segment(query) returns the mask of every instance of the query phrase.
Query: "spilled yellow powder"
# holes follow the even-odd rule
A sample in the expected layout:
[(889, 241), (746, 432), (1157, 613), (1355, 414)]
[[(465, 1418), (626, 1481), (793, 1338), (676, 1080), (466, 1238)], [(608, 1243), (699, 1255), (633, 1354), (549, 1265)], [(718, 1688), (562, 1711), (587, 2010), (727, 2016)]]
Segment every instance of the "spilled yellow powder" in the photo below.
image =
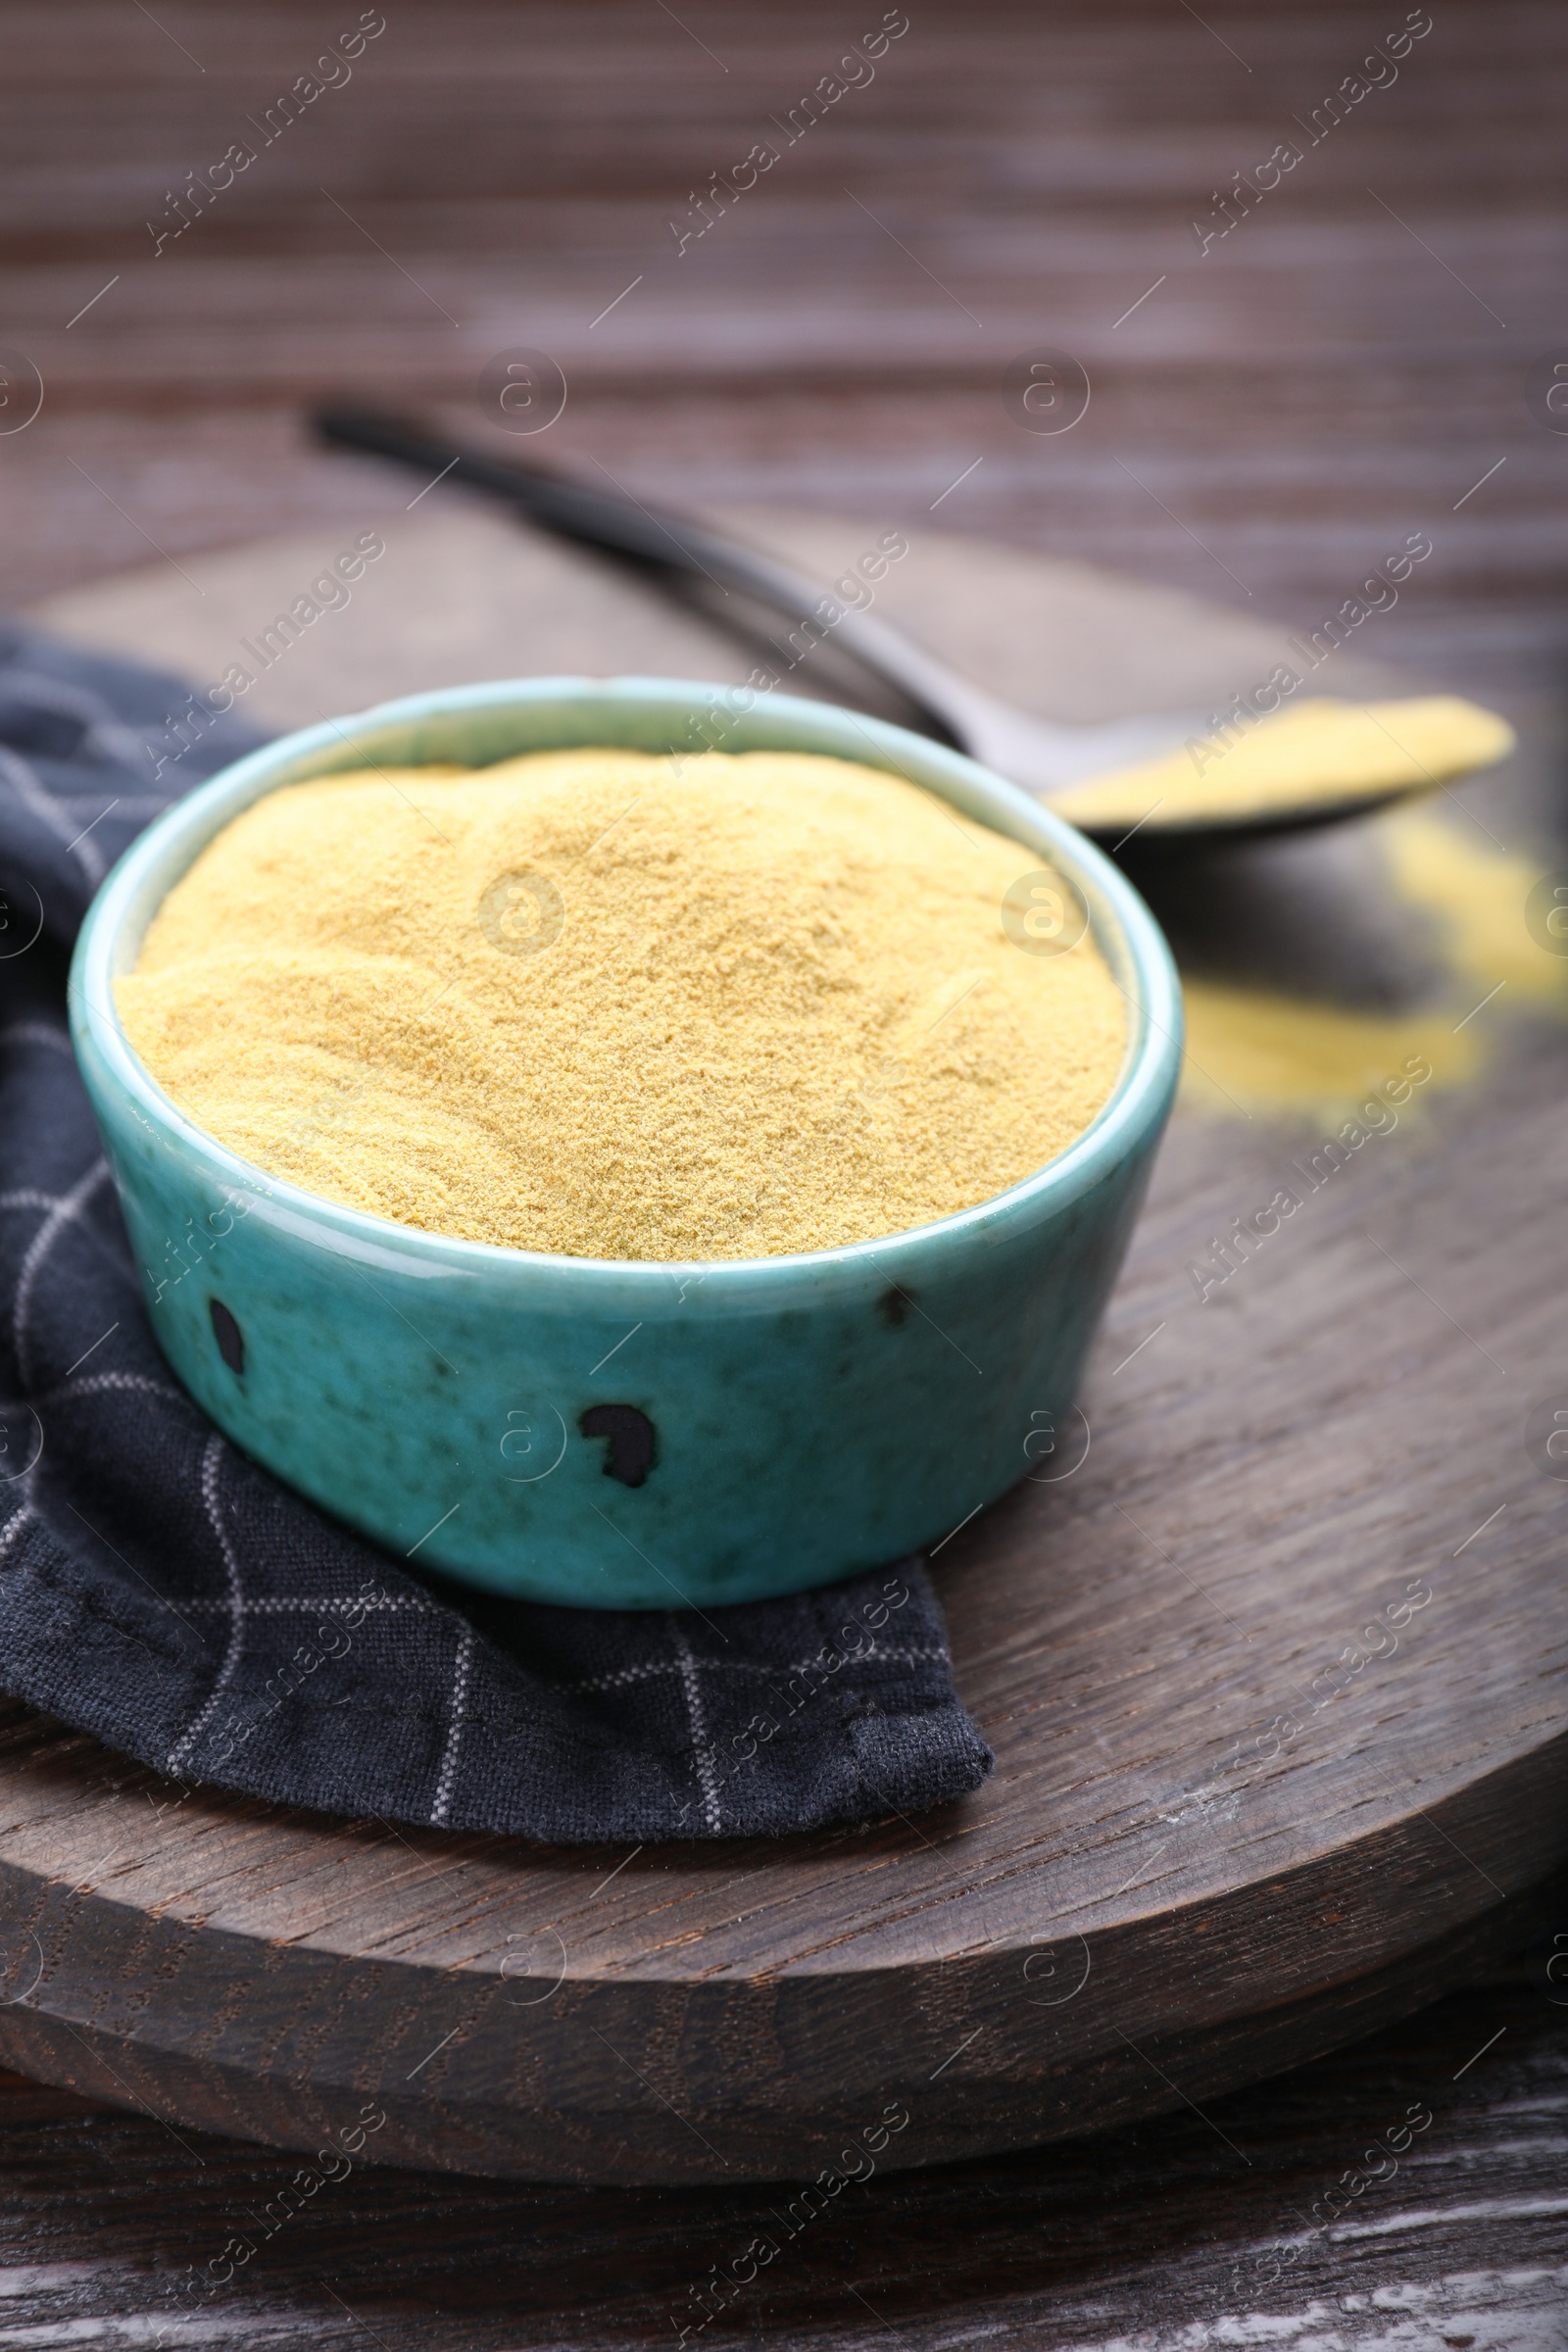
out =
[(1526, 906), (1546, 869), (1527, 856), (1492, 843), (1472, 821), (1410, 807), (1379, 819), (1368, 837), (1381, 854), (1391, 899), (1427, 918), (1442, 977), (1436, 991), (1411, 1009), (1370, 1011), (1188, 977), (1184, 981), (1188, 1044), (1183, 1095), (1190, 1106), (1219, 1117), (1262, 1113), (1341, 1116), (1413, 1054), (1430, 1061), (1433, 1091), (1466, 1085), (1484, 1065), (1491, 1038), (1517, 1011), (1568, 1014), (1568, 960), (1545, 953), (1526, 923)]
[(1184, 1072), (1184, 1100), (1192, 1106), (1222, 1117), (1248, 1113), (1310, 1114), (1328, 1120), (1343, 1116), (1414, 1054), (1426, 1058), (1438, 1089), (1466, 1083), (1481, 1062), (1481, 1043), (1473, 1029), (1454, 1030), (1452, 1009), (1430, 1005), (1412, 1013), (1366, 1013), (1348, 1007), (1189, 979), (1183, 985), (1188, 1050)]
[(1496, 1003), (1499, 1013), (1527, 1004), (1556, 1011), (1568, 1010), (1568, 959), (1545, 953), (1525, 919), (1527, 904), (1546, 870), (1537, 859), (1487, 841), (1473, 823), (1452, 821), (1428, 809), (1412, 808), (1383, 822), (1380, 832), (1396, 895), (1432, 917), (1442, 956), (1452, 972), (1477, 984), (1477, 992), (1505, 983)]
[(1113, 1088), (1125, 1050), (1124, 1001), (1091, 936), (1059, 956), (1024, 952), (1003, 929), (1008, 888), (1041, 869), (1039, 858), (898, 778), (835, 759), (763, 753), (669, 758), (600, 749), (535, 754), (478, 771), (422, 769), (332, 775), (270, 794), (216, 837), (165, 902), (116, 998), (128, 1035), (152, 1073), (191, 1118), (252, 1163), (350, 1206), (440, 1234), (575, 1255), (655, 1260), (770, 1255), (864, 1241), (976, 1205), (1035, 1171), (1088, 1126)]
[(1513, 749), (1516, 738), (1506, 720), (1458, 697), (1431, 697), (1358, 705), (1319, 696), (1288, 705), (1226, 742), (1215, 736), (1153, 760), (1103, 774), (1047, 796), (1053, 808), (1076, 823), (1098, 829), (1148, 822), (1153, 829), (1210, 817), (1232, 820), (1418, 789), (1495, 763)]

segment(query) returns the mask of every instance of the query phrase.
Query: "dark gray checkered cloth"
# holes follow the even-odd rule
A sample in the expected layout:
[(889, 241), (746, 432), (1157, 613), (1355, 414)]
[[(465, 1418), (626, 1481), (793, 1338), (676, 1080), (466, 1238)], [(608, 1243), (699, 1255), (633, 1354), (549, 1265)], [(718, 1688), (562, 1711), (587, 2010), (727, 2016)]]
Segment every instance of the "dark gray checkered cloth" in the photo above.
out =
[(602, 1612), (500, 1601), (408, 1568), (336, 1525), (234, 1450), (174, 1381), (154, 1343), (99, 1139), (67, 1037), (63, 999), (70, 947), (91, 895), (117, 856), (158, 809), (261, 740), (233, 716), (192, 720), (189, 692), (172, 679), (0, 626), (0, 1687), (170, 1776), (338, 1813), (584, 1842), (772, 1835), (929, 1807), (977, 1788), (993, 1759), (956, 1695), (942, 1613), (918, 1559), (798, 1596), (700, 1613)]

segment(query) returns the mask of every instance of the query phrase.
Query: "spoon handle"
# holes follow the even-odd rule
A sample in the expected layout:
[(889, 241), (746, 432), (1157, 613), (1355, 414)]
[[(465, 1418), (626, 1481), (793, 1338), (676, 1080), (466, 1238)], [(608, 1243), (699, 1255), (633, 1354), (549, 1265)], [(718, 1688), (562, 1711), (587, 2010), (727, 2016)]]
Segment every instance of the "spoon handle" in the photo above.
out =
[(385, 458), (432, 478), (450, 478), (502, 498), (559, 535), (669, 570), (705, 577), (723, 592), (738, 591), (781, 615), (792, 626), (793, 668), (814, 643), (831, 634), (866, 668), (897, 687), (915, 705), (928, 732), (968, 750), (982, 698), (900, 630), (863, 612), (781, 564), (687, 519), (661, 514), (622, 494), (599, 491), (447, 441), (414, 422), (373, 412), (330, 407), (314, 413), (316, 430), (328, 443)]

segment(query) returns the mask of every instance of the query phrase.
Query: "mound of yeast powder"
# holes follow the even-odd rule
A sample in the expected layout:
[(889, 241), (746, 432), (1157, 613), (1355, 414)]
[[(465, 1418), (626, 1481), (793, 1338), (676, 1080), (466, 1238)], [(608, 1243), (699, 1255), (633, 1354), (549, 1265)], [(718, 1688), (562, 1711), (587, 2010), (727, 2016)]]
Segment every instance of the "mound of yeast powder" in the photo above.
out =
[(1041, 859), (895, 776), (828, 758), (765, 753), (658, 757), (608, 749), (534, 754), (480, 770), (354, 771), (272, 792), (217, 836), (163, 904), (116, 999), (130, 1040), (155, 1077), (191, 1119), (252, 1163), (327, 1199), (432, 1233), (572, 1255), (634, 1259), (728, 1258), (804, 1251), (886, 1236), (979, 1203), (1035, 1171), (1087, 1127), (1116, 1082), (1125, 1042), (1124, 1001), (1091, 938), (1058, 955), (1027, 953), (1004, 929), (1003, 899)]

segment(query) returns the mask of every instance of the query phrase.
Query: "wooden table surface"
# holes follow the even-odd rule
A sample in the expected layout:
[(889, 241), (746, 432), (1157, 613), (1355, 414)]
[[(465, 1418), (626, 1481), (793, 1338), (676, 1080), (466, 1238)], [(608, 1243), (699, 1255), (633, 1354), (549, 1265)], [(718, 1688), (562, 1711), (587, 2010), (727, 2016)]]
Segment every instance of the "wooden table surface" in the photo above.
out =
[[(357, 2168), (286, 2210), (298, 2158), (204, 2136), (0, 2075), (0, 2226), (7, 2247), (0, 2341), (21, 2347), (112, 2346), (382, 2347), (382, 2352), (516, 2352), (519, 2347), (674, 2347), (703, 2315), (702, 2287), (769, 2231), (784, 2249), (689, 2345), (936, 2352), (998, 2345), (1079, 2352), (1226, 2352), (1247, 2344), (1333, 2352), (1562, 2352), (1568, 2309), (1568, 2191), (1563, 2159), (1568, 2097), (1562, 1983), (1548, 1984), (1549, 1941), (1522, 1967), (1454, 1995), (1395, 2030), (1268, 2084), (1150, 2124), (1037, 2153), (870, 2180), (787, 2242), (777, 2214), (791, 2190), (579, 2190)], [(194, 2295), (181, 2281), (220, 2258), (236, 2234), (261, 2241), (270, 2208), (274, 2231), (230, 2281)], [(1411, 2131), (1396, 2172), (1368, 2142)]]
[[(1561, 321), (1560, 122), (1568, 24), (1552, 9), (1451, 0), (1398, 68), (1325, 136), (1295, 129), (1405, 12), (1359, 7), (911, 8), (909, 31), (710, 233), (677, 255), (668, 225), (878, 20), (815, 7), (398, 7), (356, 63), (156, 260), (146, 224), (353, 21), (302, 6), (123, 8), (105, 4), (14, 10), (5, 127), (4, 341), (40, 370), (43, 410), (0, 445), (10, 597), (19, 604), (130, 564), (364, 514), (361, 469), (301, 447), (297, 404), (336, 388), (436, 404), (478, 432), (474, 379), (492, 354), (525, 344), (552, 352), (571, 388), (561, 421), (521, 449), (677, 503), (882, 513), (1112, 564), (1297, 627), (1315, 623), (1405, 531), (1428, 530), (1435, 559), (1367, 647), (1527, 714), (1554, 773), (1559, 490), (1568, 442), (1539, 420)], [(1541, 1952), (1534, 1978), (1492, 1982), (1297, 2075), (1116, 2136), (873, 2183), (705, 2332), (713, 2342), (866, 2339), (1193, 2346), (1266, 2334), (1294, 2344), (1547, 2347), (1564, 2343), (1563, 2041)], [(11, 2328), (24, 2340), (441, 2343), (675, 2342), (695, 2285), (764, 2228), (754, 2191), (542, 2191), (362, 2170), (326, 2190), (222, 2296), (181, 2312), (176, 2280), (277, 2194), (292, 2163), (17, 2086), (4, 2134)], [(1019, 432), (1000, 397), (1006, 362), (1042, 346), (1074, 353), (1095, 386), (1089, 415), (1059, 438)], [(1320, 2234), (1296, 2223), (1410, 2106), (1434, 2115), (1398, 2171)], [(1302, 163), (1204, 253), (1191, 221), (1217, 224), (1213, 195), (1295, 136)]]

